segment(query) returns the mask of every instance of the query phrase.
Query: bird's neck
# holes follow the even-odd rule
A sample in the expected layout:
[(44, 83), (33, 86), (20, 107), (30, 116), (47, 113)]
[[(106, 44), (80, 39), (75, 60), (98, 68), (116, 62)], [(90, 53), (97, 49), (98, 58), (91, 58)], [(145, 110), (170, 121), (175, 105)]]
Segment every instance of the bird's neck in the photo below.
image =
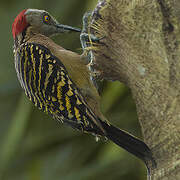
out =
[(14, 45), (16, 49), (17, 48), (21, 46), (20, 45), (28, 41), (28, 40), (34, 36), (39, 33), (38, 31), (33, 28), (33, 27), (30, 26), (26, 28), (23, 32), (18, 34), (16, 37), (14, 41)]

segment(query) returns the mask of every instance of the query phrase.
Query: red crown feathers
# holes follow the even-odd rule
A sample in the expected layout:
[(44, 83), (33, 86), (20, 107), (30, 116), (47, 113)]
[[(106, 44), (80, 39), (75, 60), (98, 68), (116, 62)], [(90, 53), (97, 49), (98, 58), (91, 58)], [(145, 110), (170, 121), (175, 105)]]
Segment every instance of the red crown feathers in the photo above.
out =
[(25, 15), (26, 9), (22, 11), (21, 11), (15, 19), (12, 25), (12, 30), (13, 38), (15, 39), (18, 34), (22, 32), (23, 32), (23, 31), (28, 25), (27, 21), (26, 20)]

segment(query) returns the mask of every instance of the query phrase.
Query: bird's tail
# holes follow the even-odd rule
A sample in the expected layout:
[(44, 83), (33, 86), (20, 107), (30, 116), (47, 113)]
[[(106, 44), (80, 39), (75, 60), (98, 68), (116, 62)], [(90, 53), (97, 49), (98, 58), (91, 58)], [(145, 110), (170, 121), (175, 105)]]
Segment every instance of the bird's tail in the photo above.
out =
[(107, 123), (100, 120), (101, 123), (103, 127), (106, 132), (106, 137), (112, 141), (119, 146), (123, 148), (137, 157), (144, 161), (147, 167), (148, 162), (151, 161), (153, 167), (156, 167), (156, 163), (152, 155), (152, 153), (148, 146), (142, 141), (133, 136), (128, 133), (117, 128), (112, 125), (107, 124)]

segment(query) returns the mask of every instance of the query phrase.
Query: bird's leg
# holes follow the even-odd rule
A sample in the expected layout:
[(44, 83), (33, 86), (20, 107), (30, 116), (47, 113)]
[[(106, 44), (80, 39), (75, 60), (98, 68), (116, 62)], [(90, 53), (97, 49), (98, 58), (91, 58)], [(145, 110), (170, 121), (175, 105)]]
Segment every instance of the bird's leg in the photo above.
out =
[(94, 43), (99, 43), (99, 41), (103, 38), (99, 38), (88, 32), (89, 24), (89, 19), (91, 15), (91, 12), (86, 12), (88, 13), (85, 13), (82, 20), (83, 22), (83, 26), (82, 31), (80, 35), (80, 39), (83, 51), (86, 52), (87, 56), (88, 63), (92, 63), (93, 55), (91, 50), (87, 48), (93, 45), (91, 44)]
[(95, 36), (94, 35), (89, 33), (89, 20), (91, 17), (92, 12), (88, 12), (86, 13), (85, 13), (82, 20), (83, 22), (83, 26), (82, 31), (80, 35), (80, 39), (82, 48), (83, 50), (83, 54), (85, 55), (88, 66), (91, 72), (91, 79), (96, 88), (98, 89), (97, 80), (98, 79), (102, 79), (98, 77), (101, 77), (101, 72), (94, 69), (93, 67), (94, 63), (93, 64), (94, 56), (92, 51), (93, 43), (99, 44), (101, 39), (105, 38), (99, 38)]

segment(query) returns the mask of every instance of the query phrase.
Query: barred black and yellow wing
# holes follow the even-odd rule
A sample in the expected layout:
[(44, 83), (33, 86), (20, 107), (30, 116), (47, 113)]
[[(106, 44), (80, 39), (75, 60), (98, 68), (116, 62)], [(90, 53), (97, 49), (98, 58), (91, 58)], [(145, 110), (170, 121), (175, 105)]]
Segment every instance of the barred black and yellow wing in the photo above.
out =
[(103, 134), (98, 118), (96, 117), (88, 106), (83, 97), (80, 91), (73, 82), (69, 76), (66, 69), (59, 59), (52, 54), (47, 48), (41, 45), (33, 43), (26, 43), (21, 46), (16, 58), (15, 65), (19, 80), (23, 89), (24, 89), (27, 96), (38, 108), (48, 113), (54, 117), (54, 118), (66, 123), (75, 128), (83, 131), (101, 135)]

